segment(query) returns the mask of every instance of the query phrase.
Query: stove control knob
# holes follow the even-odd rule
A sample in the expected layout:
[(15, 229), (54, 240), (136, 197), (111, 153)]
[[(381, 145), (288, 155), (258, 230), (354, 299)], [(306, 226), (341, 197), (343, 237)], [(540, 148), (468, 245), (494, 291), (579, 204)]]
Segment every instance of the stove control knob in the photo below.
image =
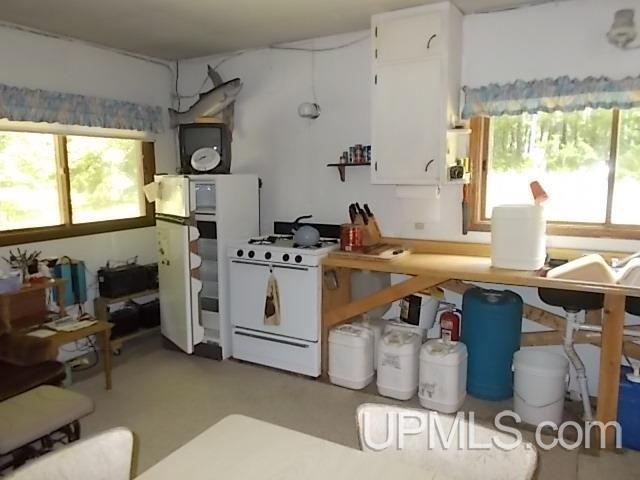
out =
[(285, 254), (287, 253), (283, 254), (282, 259), (282, 260), (286, 262), (289, 261), (290, 257), (289, 254)]
[(242, 249), (238, 249), (237, 252), (236, 251), (238, 257), (242, 257), (244, 253)]
[(253, 251), (249, 251), (248, 254), (249, 258), (254, 258), (255, 254), (255, 252)]
[(272, 254), (270, 252), (266, 252), (265, 255), (265, 259), (269, 260), (270, 258), (271, 260)]
[(303, 258), (299, 255), (296, 255), (295, 260), (296, 263), (301, 263), (302, 259)]

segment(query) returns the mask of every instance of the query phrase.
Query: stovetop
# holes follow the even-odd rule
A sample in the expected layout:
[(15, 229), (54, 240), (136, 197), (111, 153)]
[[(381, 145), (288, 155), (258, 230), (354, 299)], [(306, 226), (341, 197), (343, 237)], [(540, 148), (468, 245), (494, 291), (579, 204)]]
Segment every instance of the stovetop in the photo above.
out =
[(252, 238), (246, 241), (232, 244), (228, 248), (228, 254), (231, 259), (260, 263), (279, 264), (288, 264), (305, 266), (318, 266), (322, 258), (333, 250), (339, 248), (339, 240), (334, 238), (321, 238), (318, 244), (307, 247), (295, 244), (292, 235), (270, 235)]
[(305, 246), (294, 243), (293, 235), (269, 235), (267, 236), (256, 237), (248, 240), (248, 244), (252, 245), (261, 246), (267, 245), (268, 246), (306, 250), (311, 250), (311, 251), (333, 246), (339, 243), (339, 239), (327, 238), (321, 238), (319, 242), (310, 246)]

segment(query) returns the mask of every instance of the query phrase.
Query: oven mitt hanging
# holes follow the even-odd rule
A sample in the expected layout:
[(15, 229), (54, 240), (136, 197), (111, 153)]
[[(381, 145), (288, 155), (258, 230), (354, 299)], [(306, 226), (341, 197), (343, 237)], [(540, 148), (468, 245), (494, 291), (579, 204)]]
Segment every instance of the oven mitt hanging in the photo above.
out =
[(280, 325), (280, 303), (278, 285), (277, 280), (273, 274), (271, 273), (268, 280), (266, 294), (264, 312), (264, 324), (275, 326)]

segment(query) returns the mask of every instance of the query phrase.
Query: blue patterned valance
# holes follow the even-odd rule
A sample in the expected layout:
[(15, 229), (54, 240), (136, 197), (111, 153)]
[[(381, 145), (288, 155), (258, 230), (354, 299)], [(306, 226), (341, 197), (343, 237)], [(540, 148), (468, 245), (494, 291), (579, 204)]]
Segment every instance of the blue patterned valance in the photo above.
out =
[(630, 77), (620, 80), (613, 80), (606, 77), (589, 77), (581, 80), (565, 76), (554, 79), (550, 78), (540, 80), (526, 81), (519, 80), (508, 84), (491, 84), (476, 88), (464, 87), (465, 101), (462, 117), (512, 115), (528, 113), (559, 111), (574, 111), (589, 108), (617, 108), (626, 109), (640, 106), (640, 77)]
[(162, 118), (163, 108), (138, 104), (131, 102), (35, 89), (22, 88), (0, 84), (0, 118), (5, 118), (12, 121), (21, 121), (40, 122), (142, 131), (158, 133), (164, 129)]

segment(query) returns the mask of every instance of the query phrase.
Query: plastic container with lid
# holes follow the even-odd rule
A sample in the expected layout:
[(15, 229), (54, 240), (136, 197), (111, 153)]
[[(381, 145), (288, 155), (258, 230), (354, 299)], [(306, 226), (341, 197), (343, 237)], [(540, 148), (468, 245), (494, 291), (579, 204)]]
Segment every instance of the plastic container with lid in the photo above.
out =
[(513, 381), (512, 363), (514, 354), (520, 347), (523, 310), (523, 299), (514, 292), (471, 288), (464, 293), (462, 310), (463, 314), (461, 341), (466, 345), (468, 352), (467, 392), (475, 397), (488, 400), (503, 400), (512, 397), (513, 393), (512, 387)]
[(491, 262), (493, 267), (499, 268), (521, 270), (537, 270), (543, 266), (546, 258), (546, 224), (543, 207), (539, 205), (523, 205), (501, 205), (493, 208), (491, 222)]
[(384, 334), (389, 333), (394, 331), (414, 333), (420, 336), (424, 340), (427, 334), (427, 330), (423, 329), (418, 325), (413, 325), (405, 322), (399, 319), (391, 319), (386, 322), (384, 329)]
[(627, 374), (632, 372), (631, 367), (622, 367), (619, 391), (618, 410), (618, 421), (621, 427), (621, 438), (623, 447), (636, 450), (640, 450), (640, 415), (637, 414), (640, 412), (640, 383), (633, 382), (628, 378)]
[(411, 331), (391, 330), (383, 335), (379, 345), (377, 376), (377, 385), (378, 391), (381, 395), (401, 400), (407, 400), (414, 396), (418, 387), (419, 352), (422, 342), (422, 336)]
[(547, 421), (560, 425), (562, 419), (569, 369), (569, 362), (565, 356), (555, 353), (533, 348), (529, 348), (515, 352), (513, 359), (514, 379), (514, 411), (521, 417), (523, 422), (534, 425)]
[(364, 314), (362, 319), (352, 324), (359, 325), (369, 329), (373, 332), (373, 365), (375, 371), (377, 368), (377, 362), (379, 343), (384, 331), (386, 323), (386, 320), (379, 318), (372, 318)]
[(419, 401), (423, 407), (445, 413), (454, 413), (460, 408), (466, 398), (467, 350), (465, 345), (460, 342), (452, 342), (441, 339), (434, 339), (426, 342), (420, 351), (419, 388)]
[(332, 329), (329, 334), (329, 365), (328, 372), (331, 383), (348, 388), (358, 390), (367, 386), (373, 379), (374, 374), (373, 359), (373, 331), (360, 325), (347, 324)]

